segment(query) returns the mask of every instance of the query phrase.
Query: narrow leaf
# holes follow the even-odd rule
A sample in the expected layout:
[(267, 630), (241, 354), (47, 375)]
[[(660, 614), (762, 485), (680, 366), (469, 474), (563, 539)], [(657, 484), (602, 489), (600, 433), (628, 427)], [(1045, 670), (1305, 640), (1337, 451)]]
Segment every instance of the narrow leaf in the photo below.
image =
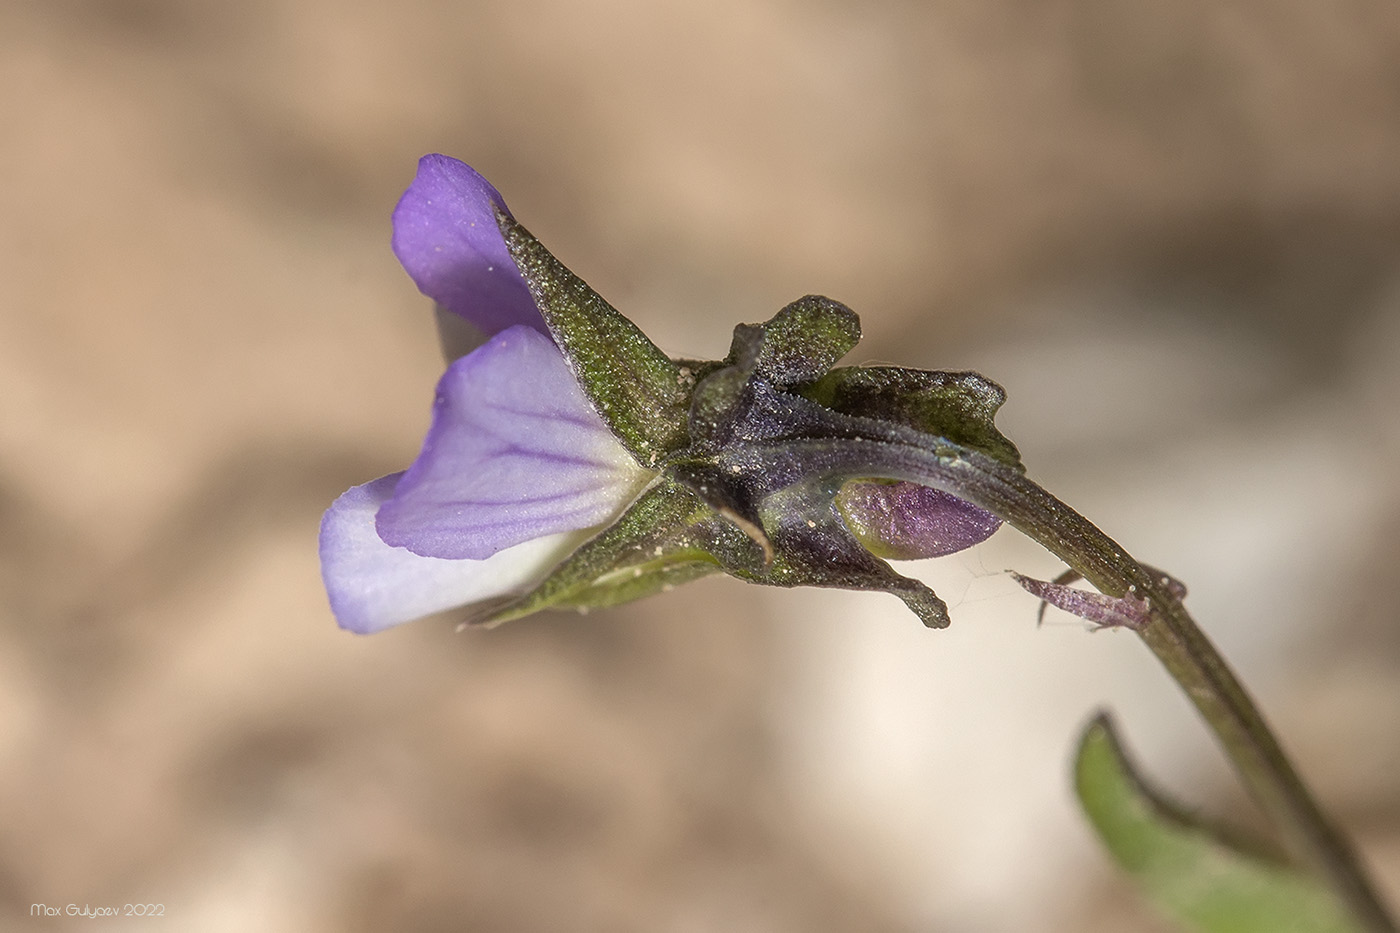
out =
[(1357, 933), (1333, 895), (1313, 878), (1264, 853), (1264, 848), (1230, 838), (1221, 830), (1191, 818), (1146, 787), (1128, 761), (1108, 716), (1104, 713), (1091, 722), (1082, 737), (1075, 764), (1076, 791), (1084, 811), (1117, 863), (1131, 874), (1146, 895), (1187, 929), (1203, 933)]

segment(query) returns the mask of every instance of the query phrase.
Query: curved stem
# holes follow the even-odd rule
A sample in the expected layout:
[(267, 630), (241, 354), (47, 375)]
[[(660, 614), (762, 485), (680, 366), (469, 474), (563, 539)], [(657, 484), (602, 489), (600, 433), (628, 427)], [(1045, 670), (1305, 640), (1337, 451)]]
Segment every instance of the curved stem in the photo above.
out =
[(1282, 836), (1289, 850), (1325, 881), (1349, 909), (1360, 928), (1375, 933), (1396, 933), (1396, 927), (1346, 837), (1327, 818), (1298, 774), (1245, 688), (1160, 575), (1148, 571), (1092, 523), (1026, 477), (979, 453), (965, 450), (940, 458), (959, 495), (995, 513), (1053, 553), (1105, 594), (1120, 597), (1130, 592), (1147, 602), (1148, 621), (1134, 629), (1184, 690), (1209, 725), (1250, 792)]

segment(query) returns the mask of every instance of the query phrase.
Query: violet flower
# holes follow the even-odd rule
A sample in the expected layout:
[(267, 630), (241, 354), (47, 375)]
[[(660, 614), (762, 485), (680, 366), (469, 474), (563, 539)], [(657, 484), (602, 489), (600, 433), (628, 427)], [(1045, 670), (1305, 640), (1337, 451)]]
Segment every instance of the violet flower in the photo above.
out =
[(707, 363), (670, 360), (514, 222), (498, 192), (469, 166), (443, 155), (428, 155), (393, 215), (393, 249), (421, 291), (480, 331), (486, 342), (451, 363), (438, 385), (432, 423), (420, 454), (408, 470), (353, 488), (335, 501), (322, 520), (321, 571), (339, 625), (362, 634), (459, 606), (476, 621), (512, 618), (549, 606), (609, 606), (719, 569), (752, 582), (879, 589), (898, 594), (930, 624), (946, 624), (945, 606), (924, 585), (897, 575), (880, 558), (938, 557), (981, 542), (998, 528), (1000, 519), (948, 493), (907, 481), (900, 470), (850, 461), (850, 454), (937, 435), (955, 437), (1019, 467), (1014, 448), (990, 425), (1002, 391), (980, 376), (882, 368), (830, 368), (859, 338), (855, 314), (833, 301), (812, 297), (793, 303), (765, 326), (739, 325), (729, 358)]
[(492, 337), (486, 344), (452, 363), (438, 385), (432, 423), (420, 454), (409, 469), (348, 490), (326, 512), (320, 534), (322, 573), (334, 614), (342, 627), (365, 634), (436, 612), (502, 596), (534, 584), (631, 500), (653, 474), (639, 467), (590, 406), (553, 342), (506, 248), (495, 219), (495, 208), (505, 208), (498, 192), (469, 166), (444, 156), (430, 155), (420, 161), (418, 175), (393, 212), (393, 250), (421, 291)]

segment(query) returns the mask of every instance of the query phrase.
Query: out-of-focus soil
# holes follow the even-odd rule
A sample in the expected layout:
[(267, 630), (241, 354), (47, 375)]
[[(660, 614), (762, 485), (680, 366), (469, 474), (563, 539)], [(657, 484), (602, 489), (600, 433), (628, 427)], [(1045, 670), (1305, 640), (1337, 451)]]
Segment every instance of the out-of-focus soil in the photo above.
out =
[(326, 931), (1081, 931), (1161, 928), (1075, 822), (1065, 769), (1075, 724), (1103, 699), (1128, 712), (1126, 731), (1183, 796), (1211, 810), (1248, 812), (1183, 703), (1126, 633), (1092, 635), (1061, 616), (1042, 628), (1001, 570), (1056, 573), (1048, 557), (1002, 532), (982, 551), (919, 567), (953, 604), (954, 630), (928, 633), (885, 597), (753, 590), (719, 579), (588, 618), (556, 614), (464, 636), (437, 620), (362, 639), (336, 630), (320, 590), (314, 537), (321, 512), (343, 488), (404, 466), (416, 452), (441, 364), (428, 308), (388, 251), (388, 214), (423, 152), (445, 151), (479, 167), (554, 252), (677, 355), (722, 355), (734, 322), (761, 320), (799, 294), (825, 292), (862, 312), (865, 358), (987, 372), (1011, 393), (1002, 419), (1035, 475), (1147, 559), (1187, 579), (1199, 617), (1238, 662), (1323, 796), (1400, 900), (1400, 617), (1391, 598), (1400, 504), (1400, 10), (1391, 2), (832, 2), (594, 3), (134, 0), (12, 0), (0, 7), (0, 910), (8, 929), (96, 929), (87, 917), (34, 918), (32, 906), (163, 904), (163, 917), (122, 920), (103, 929)]

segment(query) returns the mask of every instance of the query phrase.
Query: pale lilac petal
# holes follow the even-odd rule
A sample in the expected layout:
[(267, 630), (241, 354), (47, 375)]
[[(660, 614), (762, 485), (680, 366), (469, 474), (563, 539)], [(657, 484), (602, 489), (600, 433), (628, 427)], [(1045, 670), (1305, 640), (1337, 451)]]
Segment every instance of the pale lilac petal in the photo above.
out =
[(423, 293), (490, 335), (521, 323), (545, 333), (546, 327), (517, 268), (507, 250), (494, 216), (495, 208), (507, 209), (496, 189), (469, 165), (450, 157), (434, 154), (420, 158), (417, 175), (398, 203), (392, 218), (392, 248), (405, 269)]
[(591, 407), (557, 347), (546, 335), (519, 325), (502, 332), (473, 353), (453, 363), (439, 383), (432, 422), (421, 453), (378, 514), (377, 527), (382, 540), (426, 557), (483, 559), (507, 547), (547, 534), (595, 526), (612, 519), (640, 490), (653, 474), (639, 467)]
[(837, 494), (837, 506), (848, 527), (873, 554), (890, 559), (913, 559), (943, 556), (968, 548), (989, 538), (1001, 526), (1001, 520), (990, 513), (942, 491), (906, 482), (890, 484), (865, 481), (853, 481), (845, 484)]
[(364, 635), (437, 612), (519, 592), (533, 586), (589, 536), (588, 530), (565, 533), (535, 539), (501, 551), (484, 561), (448, 560), (420, 556), (385, 544), (375, 531), (375, 514), (404, 474), (393, 474), (344, 492), (324, 515), (320, 532), (320, 551), (323, 580), (339, 626)]

